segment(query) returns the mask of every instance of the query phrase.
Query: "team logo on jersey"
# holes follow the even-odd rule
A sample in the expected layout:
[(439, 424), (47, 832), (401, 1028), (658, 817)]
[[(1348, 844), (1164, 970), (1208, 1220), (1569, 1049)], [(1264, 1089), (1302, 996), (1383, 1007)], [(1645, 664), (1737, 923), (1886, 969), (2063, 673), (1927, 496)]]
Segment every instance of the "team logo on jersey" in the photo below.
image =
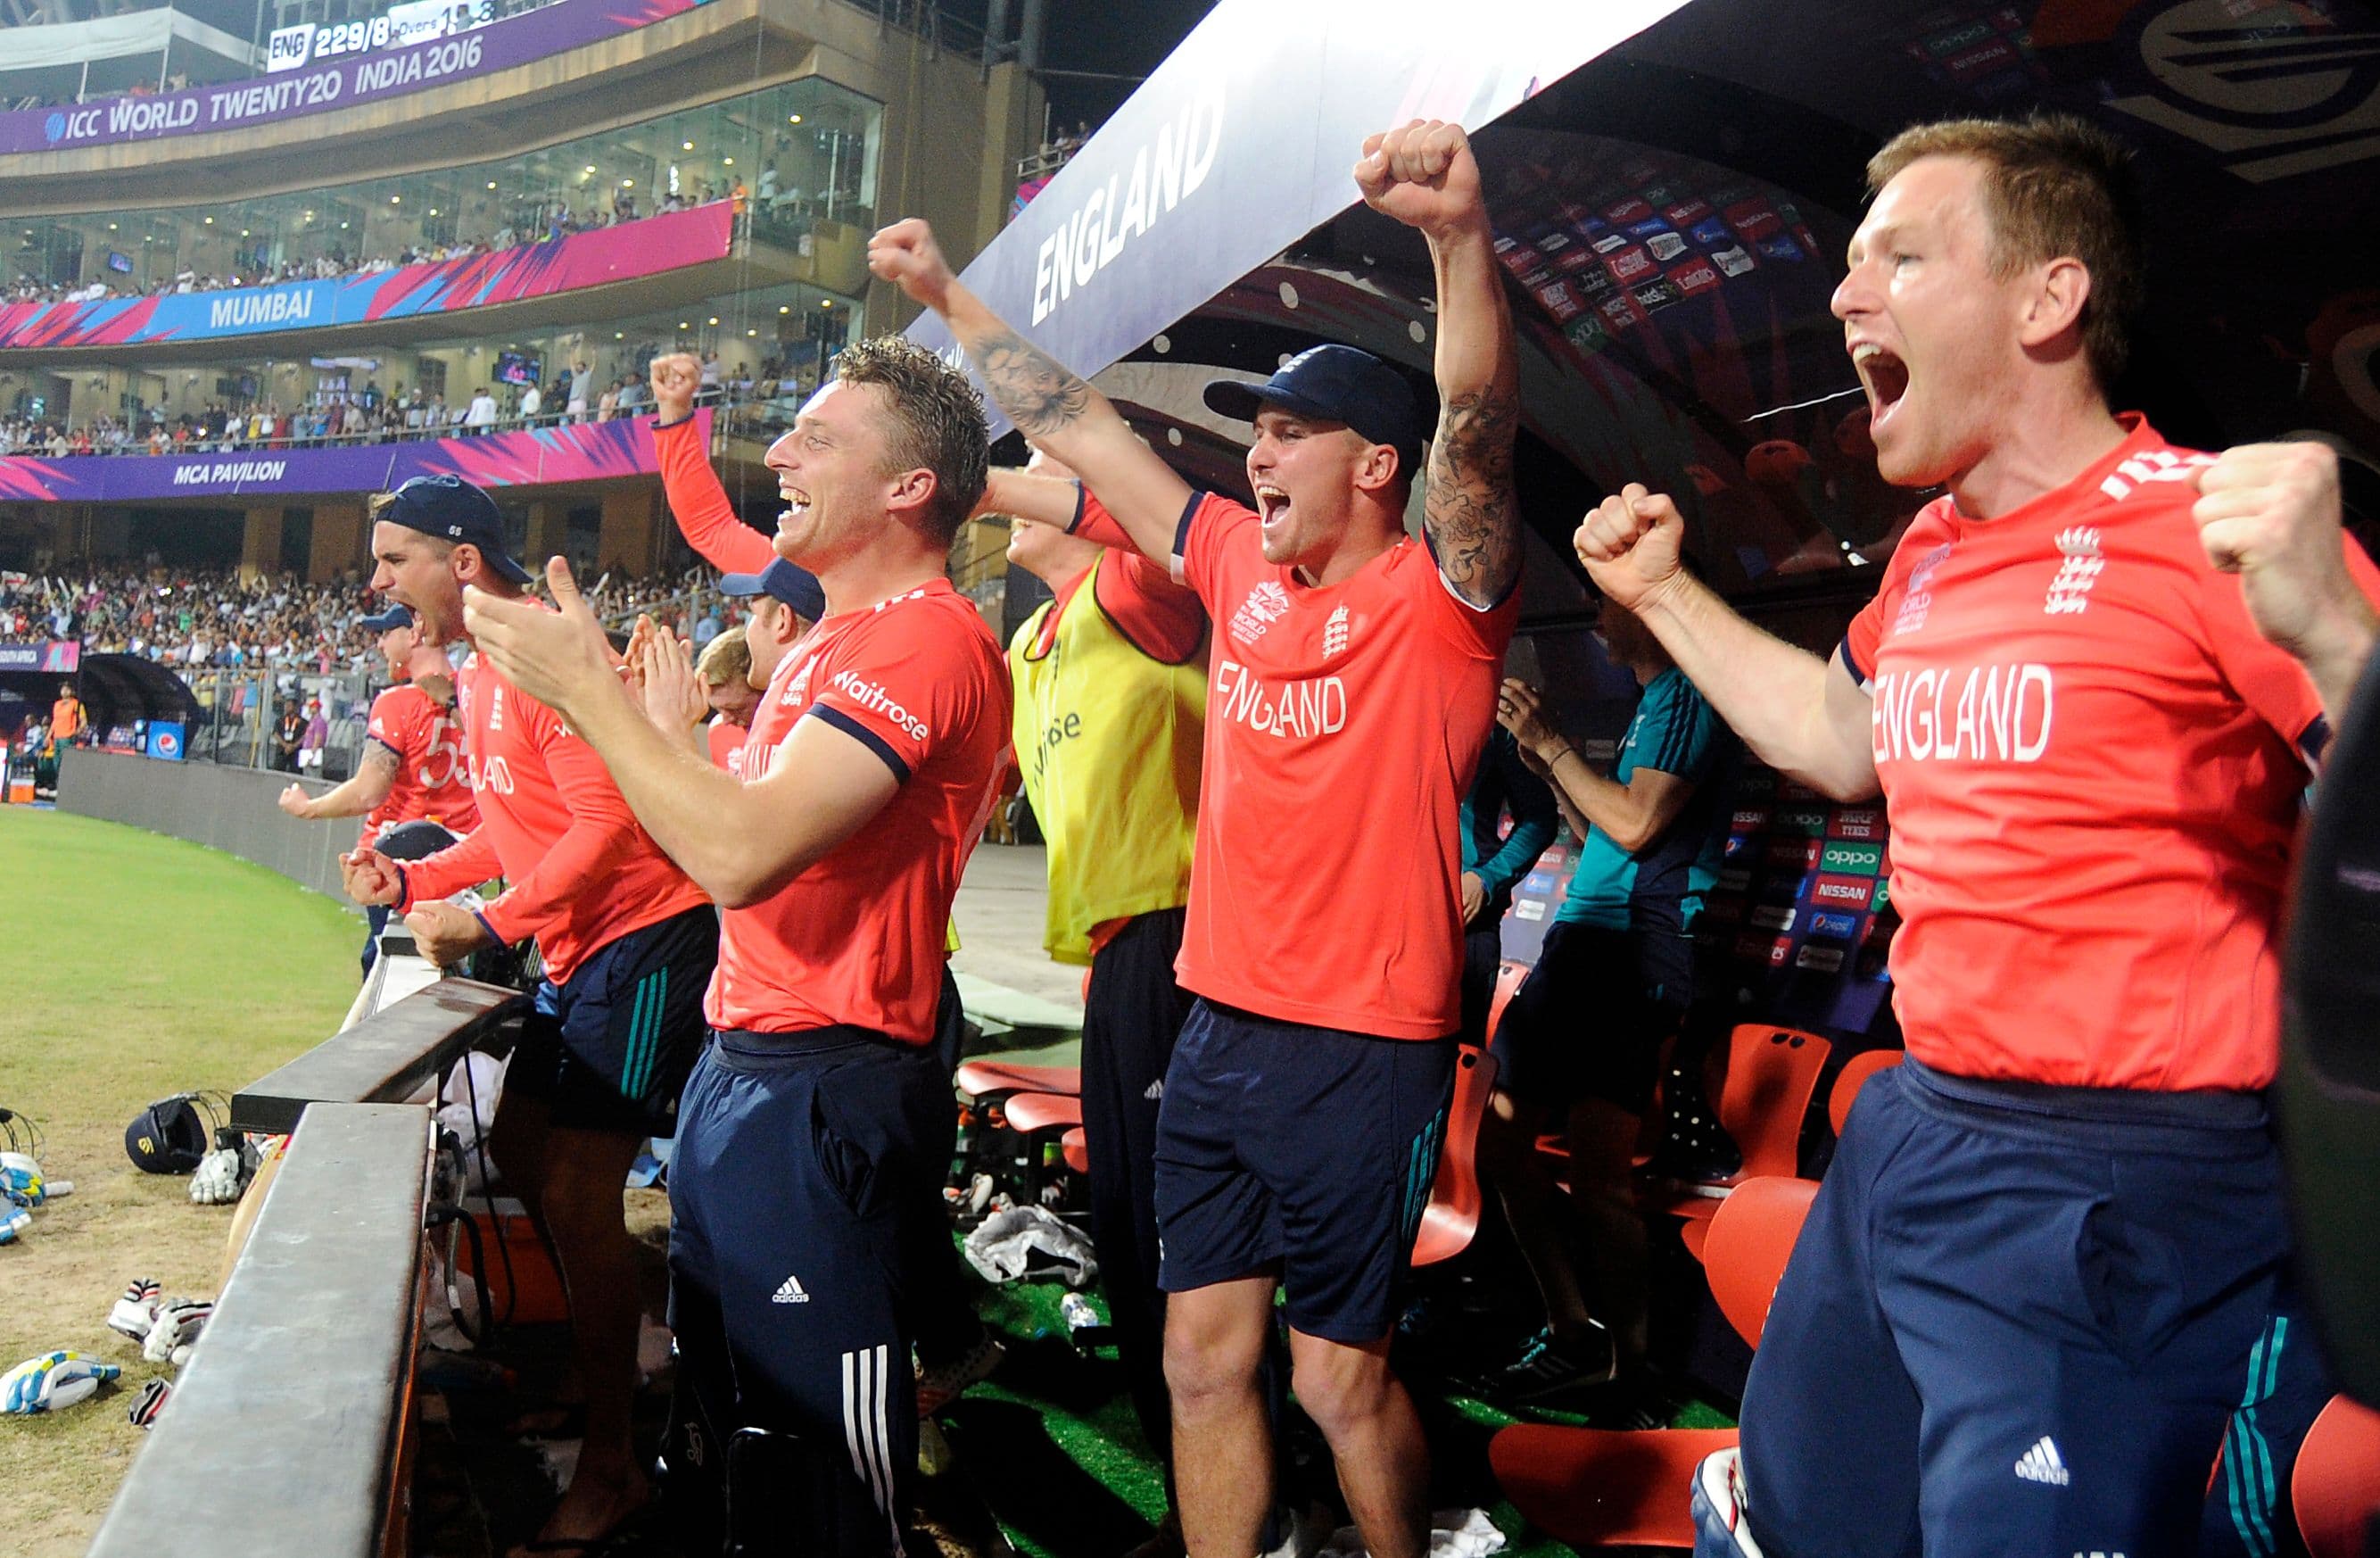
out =
[(1331, 613), (1326, 623), (1323, 636), (1322, 655), (1327, 660), (1342, 652), (1347, 649), (1351, 630), (1347, 607), (1342, 604)]
[(787, 688), (781, 700), (781, 706), (795, 706), (807, 700), (811, 672), (815, 663), (815, 657), (804, 660), (789, 682)]
[(1272, 624), (1287, 614), (1291, 607), (1291, 601), (1282, 586), (1276, 581), (1265, 580), (1254, 586), (1232, 615), (1229, 630), (1232, 637), (1244, 643), (1253, 644), (1261, 639)]
[(2087, 607), (2089, 593), (2106, 566), (2097, 529), (2077, 525), (2058, 532), (2055, 539), (2064, 560), (2047, 590), (2045, 603), (2045, 615), (2080, 615)]
[(1891, 629), (1892, 636), (1898, 637), (1919, 630), (1925, 623), (1931, 602), (1930, 581), (1934, 573), (1949, 555), (1952, 547), (1947, 542), (1920, 560), (1912, 570)]

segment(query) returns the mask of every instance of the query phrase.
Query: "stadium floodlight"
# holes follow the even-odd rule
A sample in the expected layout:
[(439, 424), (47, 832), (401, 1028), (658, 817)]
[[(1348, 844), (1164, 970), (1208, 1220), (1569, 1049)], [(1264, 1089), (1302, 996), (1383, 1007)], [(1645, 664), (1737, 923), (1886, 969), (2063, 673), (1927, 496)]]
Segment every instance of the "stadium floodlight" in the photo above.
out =
[(789, 123), (796, 125), (803, 123), (803, 116), (799, 114), (795, 114), (789, 116)]
[(735, 159), (731, 156), (722, 158), (722, 166), (733, 166), (735, 163)]
[(486, 189), (490, 190), (494, 190), (498, 187), (495, 181), (491, 180), (487, 182)]
[(716, 326), (720, 322), (716, 316), (710, 316), (707, 318), (707, 324)]
[(690, 140), (686, 140), (682, 142), (682, 150), (689, 152), (695, 150), (695, 143)]
[(790, 313), (790, 305), (781, 305), (777, 310), (781, 315)]

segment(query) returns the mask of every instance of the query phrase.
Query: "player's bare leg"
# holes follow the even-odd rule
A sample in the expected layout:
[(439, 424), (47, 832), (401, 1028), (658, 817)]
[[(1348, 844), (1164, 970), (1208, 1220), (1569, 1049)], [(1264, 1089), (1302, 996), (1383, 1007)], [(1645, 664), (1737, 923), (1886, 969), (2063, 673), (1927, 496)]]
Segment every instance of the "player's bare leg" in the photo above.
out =
[(1506, 1213), (1517, 1245), (1537, 1285), (1548, 1321), (1557, 1337), (1574, 1337), (1589, 1329), (1591, 1312), (1576, 1269), (1564, 1246), (1563, 1226), (1573, 1211), (1570, 1202), (1538, 1160), (1535, 1143), (1545, 1124), (1544, 1111), (1524, 1106), (1500, 1089), (1492, 1095), (1490, 1111), (1484, 1121), (1477, 1154)]
[(547, 1132), (541, 1201), (570, 1301), (574, 1369), (586, 1401), (587, 1431), (573, 1479), (540, 1533), (541, 1541), (586, 1536), (591, 1545), (650, 1500), (650, 1489), (632, 1446), (630, 1429), (640, 1306), (634, 1242), (625, 1230), (621, 1187), (641, 1141), (626, 1133), (555, 1127)]
[(1633, 1158), (1645, 1121), (1615, 1104), (1591, 1096), (1573, 1104), (1569, 1115), (1572, 1205), (1586, 1232), (1596, 1314), (1609, 1330), (1622, 1367), (1640, 1364), (1647, 1348), (1646, 1279), (1647, 1234), (1633, 1187)]
[(1193, 1558), (1247, 1558), (1256, 1552), (1274, 1499), (1272, 1435), (1260, 1380), (1263, 1357), (1272, 1320), (1275, 1282), (1269, 1277), (1252, 1277), (1168, 1295), (1165, 1336), (1165, 1372), (1172, 1398), (1176, 1496), (1185, 1547)]
[(1426, 1558), (1428, 1549), (1428, 1455), (1420, 1422), (1408, 1394), (1389, 1367), (1390, 1339), (1354, 1345), (1308, 1335), (1292, 1327), (1293, 1387), (1301, 1406), (1316, 1423), (1331, 1447), (1342, 1494), (1371, 1558)]

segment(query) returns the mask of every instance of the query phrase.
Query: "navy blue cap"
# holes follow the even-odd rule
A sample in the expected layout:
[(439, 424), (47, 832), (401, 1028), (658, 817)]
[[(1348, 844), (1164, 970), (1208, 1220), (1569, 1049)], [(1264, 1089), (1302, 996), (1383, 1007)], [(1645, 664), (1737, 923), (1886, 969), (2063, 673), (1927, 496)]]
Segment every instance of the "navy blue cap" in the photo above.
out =
[(400, 603), (392, 603), (383, 610), (362, 618), (360, 624), (365, 630), (376, 634), (384, 633), (395, 629), (412, 627), (415, 621), (413, 612)]
[(474, 545), (495, 574), (518, 586), (531, 583), (531, 573), (506, 553), (501, 515), (486, 491), (455, 475), (442, 474), (414, 477), (395, 489), (394, 501), (378, 517), (445, 541)]
[(1208, 408), (1232, 420), (1253, 421), (1260, 409), (1269, 406), (1313, 419), (1342, 422), (1370, 443), (1391, 445), (1399, 451), (1401, 474), (1415, 478), (1425, 436), (1419, 408), (1406, 378), (1373, 355), (1347, 345), (1326, 344), (1298, 354), (1261, 384), (1221, 379), (1207, 383), (1202, 396)]
[(722, 576), (719, 588), (729, 597), (747, 598), (766, 594), (783, 603), (806, 620), (816, 622), (827, 614), (822, 588), (813, 574), (782, 558), (775, 558), (758, 573), (732, 573)]

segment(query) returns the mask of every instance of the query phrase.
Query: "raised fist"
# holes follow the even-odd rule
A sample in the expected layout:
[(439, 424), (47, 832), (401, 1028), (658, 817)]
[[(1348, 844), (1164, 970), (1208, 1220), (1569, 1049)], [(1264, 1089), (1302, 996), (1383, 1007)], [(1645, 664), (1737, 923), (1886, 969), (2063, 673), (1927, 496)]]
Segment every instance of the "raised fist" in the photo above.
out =
[(2198, 470), (2193, 515), (2204, 548), (2215, 567), (2240, 576), (2244, 602), (2260, 634), (2294, 653), (2312, 648), (2344, 625), (2369, 623), (2372, 613), (2346, 566), (2338, 456), (2326, 445), (2308, 441), (2240, 445), (2224, 451), (2213, 465)]
[(1633, 611), (1680, 574), (1683, 520), (1667, 494), (1652, 493), (1642, 483), (1628, 483), (1618, 495), (1607, 497), (1586, 515), (1572, 537), (1575, 552), (1594, 585), (1613, 603)]
[(659, 420), (665, 422), (683, 420), (692, 413), (694, 399), (700, 387), (700, 362), (689, 353), (671, 353), (654, 357), (649, 368), (649, 382)]
[(1368, 205), (1429, 236), (1442, 235), (1469, 221), (1485, 221), (1485, 206), (1477, 166), (1462, 127), (1436, 120), (1417, 121), (1366, 138), (1353, 175)]
[(949, 289), (955, 278), (929, 225), (921, 219), (908, 217), (881, 229), (869, 240), (868, 262), (871, 273), (880, 279), (895, 285), (913, 300), (938, 312), (943, 310)]

